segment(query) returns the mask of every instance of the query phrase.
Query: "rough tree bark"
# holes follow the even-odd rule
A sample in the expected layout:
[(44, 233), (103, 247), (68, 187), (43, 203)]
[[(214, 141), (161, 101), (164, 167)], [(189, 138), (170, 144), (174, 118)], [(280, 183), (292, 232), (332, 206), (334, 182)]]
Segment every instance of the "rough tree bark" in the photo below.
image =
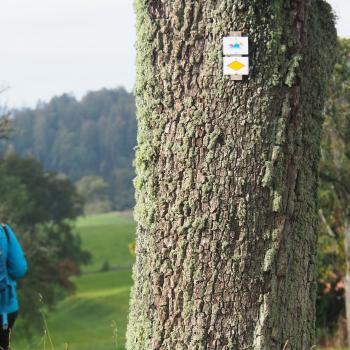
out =
[[(137, 24), (137, 83), (136, 90), (139, 128), (136, 160), (137, 176), (135, 184), (137, 194), (136, 217), (138, 223), (136, 260), (127, 338), (128, 350), (149, 349), (282, 349), (288, 340), (289, 349), (309, 349), (314, 345), (315, 297), (315, 249), (317, 225), (317, 196), (319, 145), (325, 89), (333, 64), (332, 53), (336, 38), (332, 14), (329, 6), (322, 0), (193, 0), (136, 0)], [(251, 75), (241, 82), (234, 82), (222, 76), (222, 38), (233, 30), (240, 30), (250, 37)]]

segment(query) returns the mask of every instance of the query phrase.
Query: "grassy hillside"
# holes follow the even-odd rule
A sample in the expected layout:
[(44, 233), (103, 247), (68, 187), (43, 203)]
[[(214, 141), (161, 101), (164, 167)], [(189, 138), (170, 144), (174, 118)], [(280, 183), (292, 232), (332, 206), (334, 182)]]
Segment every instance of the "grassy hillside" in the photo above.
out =
[(90, 264), (82, 269), (85, 271), (95, 271), (101, 269), (102, 265), (107, 262), (112, 266), (131, 266), (133, 262), (133, 257), (129, 254), (128, 244), (134, 240), (135, 228), (135, 224), (130, 215), (124, 215), (112, 213), (98, 215), (80, 218), (77, 223), (77, 231), (81, 236), (84, 249), (92, 253), (92, 260)]
[[(77, 224), (77, 230), (81, 236), (83, 247), (92, 253), (92, 263), (85, 267), (83, 275), (75, 279), (77, 291), (58, 305), (57, 309), (48, 316), (48, 326), (53, 342), (55, 350), (65, 349), (65, 343), (69, 343), (69, 350), (120, 350), (124, 348), (129, 296), (131, 284), (131, 266), (133, 259), (128, 250), (128, 244), (134, 240), (135, 224), (131, 218), (118, 215), (113, 213), (81, 218)], [(35, 349), (44, 349), (43, 339), (35, 339), (31, 345), (25, 344), (15, 337), (14, 331), (14, 350)], [(106, 261), (113, 267), (122, 266), (124, 268), (105, 272), (97, 272)], [(115, 330), (117, 331), (117, 347), (115, 343), (113, 337)], [(52, 348), (46, 339), (46, 349), (51, 350)]]

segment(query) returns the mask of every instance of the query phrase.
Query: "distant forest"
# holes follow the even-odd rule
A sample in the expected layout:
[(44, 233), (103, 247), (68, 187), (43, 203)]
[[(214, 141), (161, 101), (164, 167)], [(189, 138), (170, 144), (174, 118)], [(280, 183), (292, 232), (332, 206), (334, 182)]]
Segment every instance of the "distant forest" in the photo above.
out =
[(134, 172), (132, 164), (136, 142), (137, 127), (135, 113), (135, 104), (133, 95), (122, 88), (106, 89), (89, 93), (79, 101), (74, 97), (68, 94), (53, 98), (49, 103), (39, 103), (35, 109), (25, 109), (13, 111), (14, 137), (3, 145), (3, 150), (7, 153), (15, 152), (22, 156), (34, 156), (43, 166), (47, 170), (65, 174), (75, 182), (82, 193), (90, 203), (95, 211), (120, 210), (132, 208), (134, 204), (134, 194), (132, 182), (134, 176)]

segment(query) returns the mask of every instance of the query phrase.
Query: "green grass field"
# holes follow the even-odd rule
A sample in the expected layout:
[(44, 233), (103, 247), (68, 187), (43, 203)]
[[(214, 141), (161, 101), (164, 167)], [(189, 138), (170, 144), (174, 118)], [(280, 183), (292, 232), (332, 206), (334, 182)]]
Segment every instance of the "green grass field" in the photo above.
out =
[(133, 257), (129, 254), (128, 244), (134, 240), (135, 228), (135, 223), (131, 218), (118, 215), (113, 213), (99, 215), (80, 218), (77, 223), (77, 231), (81, 236), (84, 249), (92, 253), (92, 261), (88, 266), (83, 267), (83, 271), (94, 271), (99, 270), (104, 263), (107, 262), (112, 266), (131, 266), (133, 262)]
[[(75, 293), (67, 298), (58, 305), (56, 310), (49, 315), (47, 320), (48, 326), (55, 350), (66, 349), (65, 344), (69, 343), (69, 350), (120, 350), (124, 348), (130, 288), (132, 283), (131, 276), (131, 266), (133, 262), (133, 258), (129, 252), (128, 244), (134, 240), (135, 224), (131, 218), (118, 215), (114, 213), (81, 218), (77, 223), (77, 229), (82, 239), (83, 247), (92, 253), (92, 260), (90, 265), (83, 267), (84, 275), (74, 279), (77, 288)], [(34, 339), (31, 345), (16, 340), (14, 330), (13, 345), (14, 350), (31, 350), (44, 349), (51, 350), (52, 348), (47, 338), (45, 346), (42, 338)], [(105, 272), (97, 272), (106, 261), (113, 267), (122, 266), (124, 268)], [(117, 333), (117, 344), (116, 346), (113, 336), (116, 329)]]

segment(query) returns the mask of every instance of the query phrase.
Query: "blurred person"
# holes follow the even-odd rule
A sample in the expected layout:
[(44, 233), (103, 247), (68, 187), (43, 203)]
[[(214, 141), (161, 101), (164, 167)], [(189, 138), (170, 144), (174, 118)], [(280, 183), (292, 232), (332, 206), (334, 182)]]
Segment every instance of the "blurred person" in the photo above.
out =
[(17, 318), (19, 306), (16, 291), (16, 281), (24, 276), (27, 272), (27, 262), (22, 249), (13, 231), (9, 225), (2, 224), (0, 227), (0, 349), (5, 350), (10, 350), (10, 335), (16, 319)]

